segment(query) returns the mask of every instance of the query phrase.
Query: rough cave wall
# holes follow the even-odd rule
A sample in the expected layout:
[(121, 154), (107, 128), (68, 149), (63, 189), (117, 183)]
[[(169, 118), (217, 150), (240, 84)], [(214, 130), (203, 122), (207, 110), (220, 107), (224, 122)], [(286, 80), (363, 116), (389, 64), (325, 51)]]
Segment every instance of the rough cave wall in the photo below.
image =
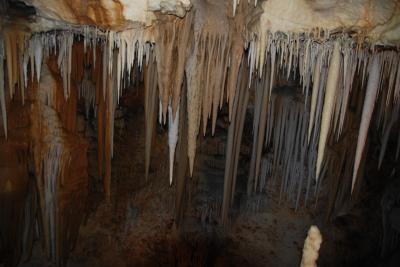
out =
[(8, 117), (10, 121), (8, 124), (8, 139), (5, 138), (4, 132), (1, 133), (1, 145), (0, 153), (1, 157), (0, 178), (1, 189), (0, 198), (0, 232), (1, 230), (0, 253), (1, 257), (7, 266), (15, 266), (21, 258), (25, 261), (29, 257), (33, 239), (37, 197), (36, 187), (33, 176), (33, 162), (30, 153), (30, 144), (31, 111), (30, 100), (22, 105), (20, 95), (15, 98), (15, 103), (9, 100), (7, 104), (8, 108)]

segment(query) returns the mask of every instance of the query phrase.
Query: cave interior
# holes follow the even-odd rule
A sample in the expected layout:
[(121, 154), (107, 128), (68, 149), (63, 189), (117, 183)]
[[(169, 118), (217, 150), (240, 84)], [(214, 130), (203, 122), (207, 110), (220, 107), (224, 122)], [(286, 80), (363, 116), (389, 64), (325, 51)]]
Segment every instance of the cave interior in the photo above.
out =
[(75, 0), (0, 0), (0, 267), (160, 266), (351, 266), (400, 267), (400, 2), (395, 0)]

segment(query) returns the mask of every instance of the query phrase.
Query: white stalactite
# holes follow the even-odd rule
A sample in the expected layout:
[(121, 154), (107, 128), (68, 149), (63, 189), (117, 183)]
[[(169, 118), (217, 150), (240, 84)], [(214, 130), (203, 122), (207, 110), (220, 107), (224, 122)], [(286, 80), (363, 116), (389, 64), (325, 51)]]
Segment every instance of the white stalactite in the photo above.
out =
[(361, 121), (358, 138), (354, 165), (352, 182), (351, 193), (353, 191), (357, 176), (359, 167), (361, 160), (367, 136), (372, 115), (374, 108), (381, 76), (381, 63), (379, 55), (375, 54), (372, 59), (371, 66), (369, 73), (368, 81), (366, 90), (366, 94), (364, 102), (363, 109), (361, 117)]
[(41, 81), (40, 80), (40, 76), (42, 63), (43, 55), (43, 49), (41, 41), (39, 36), (35, 38), (34, 39), (33, 43), (34, 47), (34, 50), (35, 66), (37, 78), (37, 82)]
[(170, 185), (172, 185), (173, 177), (173, 171), (175, 152), (176, 147), (178, 139), (178, 135), (179, 115), (179, 109), (180, 105), (178, 105), (175, 116), (173, 114), (171, 103), (169, 103), (168, 110), (168, 134), (169, 156), (169, 179)]

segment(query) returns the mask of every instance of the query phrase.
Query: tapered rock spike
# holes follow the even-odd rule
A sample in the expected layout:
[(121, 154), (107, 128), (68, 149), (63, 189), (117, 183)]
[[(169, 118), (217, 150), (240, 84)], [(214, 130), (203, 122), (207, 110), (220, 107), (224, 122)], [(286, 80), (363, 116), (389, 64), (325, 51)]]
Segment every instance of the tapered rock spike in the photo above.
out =
[(175, 150), (178, 139), (178, 135), (179, 115), (179, 105), (175, 115), (175, 116), (171, 113), (173, 113), (172, 109), (171, 104), (171, 102), (168, 108), (168, 135), (169, 155), (169, 167), (170, 165), (169, 180), (171, 186), (173, 179), (173, 170), (175, 154)]
[(325, 95), (323, 110), (322, 114), (320, 134), (318, 148), (318, 154), (316, 166), (316, 178), (318, 181), (320, 173), (326, 145), (330, 128), (334, 106), (334, 100), (339, 80), (340, 60), (340, 46), (339, 41), (335, 41), (331, 60), (328, 73)]
[(358, 172), (359, 167), (361, 160), (368, 132), (369, 126), (374, 108), (378, 90), (381, 71), (381, 64), (379, 55), (374, 55), (372, 59), (371, 65), (371, 69), (369, 70), (369, 74), (365, 97), (364, 104), (361, 117), (361, 122), (360, 126), (358, 139), (357, 143), (355, 160), (354, 165), (351, 192), (353, 192)]

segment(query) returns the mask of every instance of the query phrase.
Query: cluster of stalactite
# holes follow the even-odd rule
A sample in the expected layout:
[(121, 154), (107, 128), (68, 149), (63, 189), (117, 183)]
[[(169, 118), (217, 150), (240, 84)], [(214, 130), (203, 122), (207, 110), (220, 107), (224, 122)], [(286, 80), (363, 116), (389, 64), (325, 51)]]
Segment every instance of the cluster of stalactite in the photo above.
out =
[[(335, 187), (336, 193), (349, 195), (357, 184), (369, 128), (375, 109), (378, 126), (383, 130), (380, 165), (384, 158), (387, 141), (392, 130), (398, 127), (400, 96), (400, 81), (399, 54), (396, 50), (370, 45), (346, 33), (330, 34), (320, 29), (304, 34), (272, 33), (264, 29), (243, 35), (243, 12), (239, 12), (231, 21), (213, 21), (217, 17), (204, 15), (215, 7), (199, 6), (194, 13), (181, 18), (173, 17), (161, 17), (155, 29), (154, 39), (141, 27), (117, 32), (100, 30), (94, 27), (74, 27), (69, 30), (32, 34), (10, 29), (4, 31), (0, 40), (0, 100), (5, 138), (7, 138), (7, 116), (5, 100), (5, 88), (9, 89), (8, 96), (13, 99), (17, 88), (23, 103), (27, 85), (31, 82), (45, 82), (41, 74), (44, 62), (51, 58), (62, 84), (62, 96), (45, 86), (39, 89), (45, 93), (47, 105), (59, 106), (84, 97), (87, 115), (92, 109), (98, 121), (98, 147), (99, 175), (103, 177), (105, 196), (110, 199), (111, 163), (113, 152), (114, 112), (123, 88), (131, 81), (132, 70), (138, 68), (145, 73), (146, 151), (145, 155), (146, 177), (150, 166), (151, 146), (158, 107), (158, 121), (163, 124), (168, 121), (168, 143), (170, 151), (170, 184), (176, 176), (178, 218), (181, 217), (187, 163), (192, 176), (196, 149), (196, 141), (200, 129), (206, 135), (208, 120), (212, 121), (210, 133), (214, 133), (217, 114), (224, 102), (228, 103), (230, 124), (228, 134), (224, 192), (222, 207), (222, 221), (227, 222), (234, 196), (241, 141), (247, 107), (253, 93), (254, 97), (253, 147), (249, 173), (248, 192), (262, 191), (268, 183), (279, 181), (281, 196), (287, 195), (298, 208), (301, 195), (305, 191), (305, 203), (313, 181), (320, 182), (332, 162), (340, 161), (346, 173), (351, 170), (351, 182), (344, 188)], [(357, 125), (355, 153), (349, 152), (346, 156), (352, 155), (354, 161), (351, 165), (340, 156), (330, 161), (330, 145), (344, 140), (350, 127), (349, 117)], [(62, 161), (64, 150), (51, 140), (45, 140), (50, 143), (46, 157)], [(300, 79), (300, 87), (296, 92), (276, 87), (277, 82), (285, 79)], [(62, 166), (38, 166), (43, 170), (49, 180), (58, 173), (46, 173), (46, 169), (57, 172)], [(68, 126), (73, 124), (73, 109), (61, 117)], [(51, 198), (56, 184), (43, 184), (43, 189)], [(349, 115), (351, 101), (362, 107), (359, 113)], [(175, 150), (180, 160), (174, 174)], [(398, 159), (400, 146), (400, 139), (396, 155)], [(47, 220), (51, 230), (53, 222)], [(54, 105), (53, 98), (60, 98)], [(57, 207), (42, 207), (46, 210)]]
[[(1, 184), (6, 183), (1, 188), (10, 191), (2, 195), (0, 205), (5, 207), (0, 222), (4, 231), (0, 248), (4, 256), (6, 266), (14, 266), (30, 257), (33, 240), (39, 239), (49, 258), (58, 265), (64, 265), (71, 249), (74, 246), (86, 207), (85, 200), (88, 192), (87, 159), (86, 153), (88, 144), (77, 132), (77, 117), (78, 85), (77, 81), (81, 82), (84, 71), (82, 62), (83, 46), (75, 45), (71, 51), (71, 70), (68, 74), (70, 90), (66, 100), (63, 81), (63, 69), (59, 67), (60, 59), (40, 45), (41, 52), (33, 52), (32, 57), (28, 57), (30, 52), (22, 48), (29, 40), (25, 33), (17, 31), (10, 31), (3, 35), (5, 42), (0, 45), (1, 88), (2, 126), (4, 130), (2, 137), (2, 151), (9, 153), (2, 161), (8, 167), (2, 171)], [(35, 36), (30, 42), (35, 51), (37, 42), (43, 41), (44, 37)], [(9, 90), (5, 91), (5, 81)], [(40, 79), (36, 79), (35, 75), (40, 75)], [(2, 65), (6, 57), (6, 65)], [(30, 60), (31, 64), (26, 63)]]
[(57, 79), (61, 77), (54, 57), (49, 57), (42, 67), (43, 74), (37, 89), (32, 93), (36, 94), (33, 98), (35, 102), (33, 106), (32, 130), (32, 150), (34, 161), (34, 172), (39, 196), (40, 216), (42, 241), (48, 257), (58, 265), (65, 265), (71, 248), (75, 243), (86, 206), (85, 205), (88, 183), (86, 153), (88, 145), (85, 140), (76, 133), (77, 87), (71, 90), (71, 98), (69, 102), (64, 101), (64, 93)]

